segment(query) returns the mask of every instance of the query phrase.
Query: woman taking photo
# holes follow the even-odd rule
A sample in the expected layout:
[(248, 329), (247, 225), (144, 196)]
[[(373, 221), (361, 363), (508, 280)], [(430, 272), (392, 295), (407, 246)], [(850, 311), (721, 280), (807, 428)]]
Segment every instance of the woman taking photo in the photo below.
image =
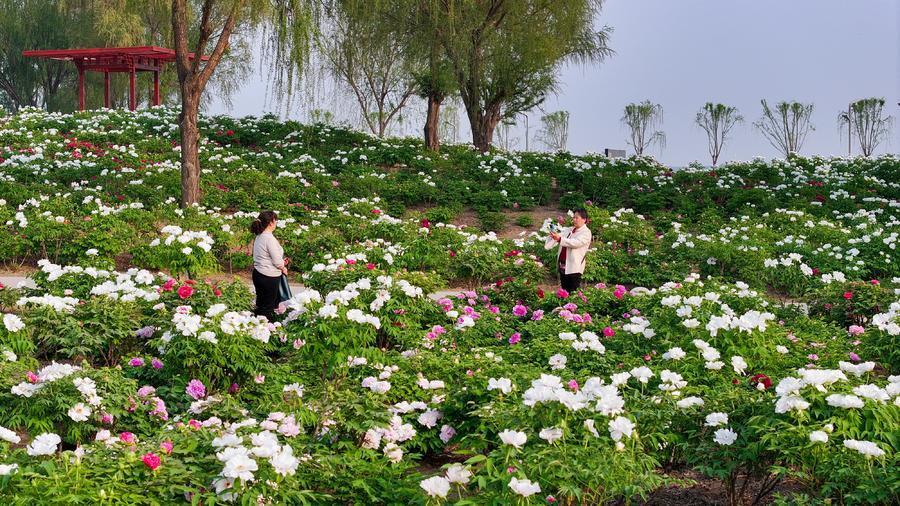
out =
[(264, 211), (251, 223), (250, 230), (256, 236), (253, 242), (253, 268), (252, 279), (256, 294), (256, 303), (255, 314), (266, 316), (270, 321), (274, 319), (274, 312), (279, 303), (279, 290), (282, 276), (287, 274), (287, 264), (290, 260), (283, 257), (283, 249), (272, 233), (276, 229), (277, 215), (272, 211)]

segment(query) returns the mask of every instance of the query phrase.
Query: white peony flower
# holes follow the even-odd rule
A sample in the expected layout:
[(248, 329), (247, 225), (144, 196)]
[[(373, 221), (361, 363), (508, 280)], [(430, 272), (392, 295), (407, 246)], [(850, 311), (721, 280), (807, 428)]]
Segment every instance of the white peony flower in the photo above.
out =
[(519, 450), (525, 444), (527, 440), (527, 435), (523, 432), (510, 430), (508, 429), (499, 433), (499, 437), (504, 444), (513, 446)]
[(714, 436), (714, 441), (721, 445), (730, 445), (734, 443), (737, 438), (738, 434), (729, 428), (723, 428), (715, 431)]
[(253, 480), (254, 476), (253, 472), (258, 469), (257, 463), (245, 453), (236, 453), (227, 460), (221, 474), (227, 478), (239, 479), (243, 481), (248, 481)]
[(549, 364), (552, 370), (558, 370), (565, 369), (567, 360), (566, 356), (561, 354), (557, 354), (552, 356), (549, 360)]
[(885, 452), (874, 443), (869, 441), (848, 439), (849, 440), (844, 440), (844, 446), (849, 449), (853, 449), (867, 457), (880, 457), (885, 455)]
[(9, 333), (15, 333), (25, 328), (25, 324), (17, 315), (13, 314), (3, 314), (3, 323)]
[(28, 455), (30, 456), (53, 455), (56, 451), (58, 446), (61, 442), (61, 438), (57, 434), (51, 433), (43, 433), (30, 442), (26, 449)]
[(562, 437), (563, 433), (562, 429), (555, 427), (541, 429), (539, 433), (539, 437), (545, 440), (551, 444)]
[(0, 439), (8, 442), (14, 444), (20, 443), (21, 439), (18, 434), (11, 430), (4, 427), (0, 426)]
[(420, 487), (425, 491), (428, 496), (433, 497), (445, 498), (450, 490), (450, 482), (447, 478), (440, 476), (433, 476), (433, 477), (425, 479), (420, 482)]
[(487, 390), (500, 390), (504, 394), (509, 394), (512, 389), (512, 384), (510, 379), (506, 378), (494, 379), (496, 378), (490, 378), (488, 382)]
[(468, 483), (473, 475), (464, 465), (456, 463), (458, 464), (453, 464), (446, 469), (446, 476), (449, 482), (463, 485)]
[(809, 436), (810, 441), (815, 442), (827, 443), (829, 437), (827, 433), (823, 431), (812, 431)]
[(68, 410), (68, 416), (73, 420), (77, 422), (82, 422), (87, 421), (92, 412), (90, 408), (83, 403), (78, 403)]
[(715, 427), (723, 425), (727, 425), (728, 421), (728, 414), (719, 412), (714, 412), (706, 416), (705, 421), (705, 425), (711, 427)]
[(618, 417), (608, 422), (608, 428), (611, 438), (615, 441), (620, 441), (623, 437), (628, 438), (632, 435), (634, 428), (634, 423), (629, 419), (619, 415)]
[(293, 456), (293, 449), (288, 445), (284, 445), (280, 450), (269, 458), (269, 462), (277, 473), (282, 476), (294, 475), (299, 464), (299, 460)]
[(529, 480), (525, 479), (520, 480), (514, 477), (509, 481), (509, 488), (513, 490), (515, 493), (524, 497), (528, 497), (541, 491), (540, 485)]

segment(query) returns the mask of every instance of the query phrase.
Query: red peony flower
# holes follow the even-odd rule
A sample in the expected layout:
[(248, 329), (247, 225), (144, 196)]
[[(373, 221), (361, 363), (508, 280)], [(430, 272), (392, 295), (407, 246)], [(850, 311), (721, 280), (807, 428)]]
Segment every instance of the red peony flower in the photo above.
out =
[(170, 279), (166, 281), (162, 287), (163, 292), (164, 291), (171, 291), (176, 283), (175, 279)]
[(757, 374), (750, 378), (750, 384), (759, 386), (759, 384), (763, 385), (763, 388), (767, 390), (767, 389), (771, 388), (772, 384), (772, 380), (768, 376), (764, 374)]
[(846, 300), (848, 300), (852, 299), (853, 295), (853, 293), (848, 291), (843, 294), (843, 298)]
[(186, 299), (190, 297), (193, 293), (193, 288), (189, 285), (182, 285), (177, 292), (181, 299)]

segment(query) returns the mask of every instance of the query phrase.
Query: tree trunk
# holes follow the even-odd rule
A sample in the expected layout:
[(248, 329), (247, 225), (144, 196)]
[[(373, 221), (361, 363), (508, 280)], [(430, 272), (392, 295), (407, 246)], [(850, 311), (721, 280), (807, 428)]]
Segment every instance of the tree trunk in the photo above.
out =
[(473, 138), (473, 143), (478, 150), (483, 153), (488, 152), (492, 144), (495, 129), (500, 120), (500, 115), (499, 106), (489, 106), (487, 112), (480, 112), (474, 120), (470, 114), (470, 122)]
[(191, 83), (183, 83), (181, 87), (182, 103), (182, 108), (179, 119), (181, 146), (181, 180), (182, 192), (181, 207), (185, 208), (200, 202), (200, 176), (199, 153), (199, 130), (198, 126), (199, 106), (199, 92), (192, 89)]
[(436, 152), (440, 150), (439, 122), (440, 116), (441, 98), (433, 95), (429, 95), (428, 100), (426, 121), (424, 128), (425, 145), (427, 149)]

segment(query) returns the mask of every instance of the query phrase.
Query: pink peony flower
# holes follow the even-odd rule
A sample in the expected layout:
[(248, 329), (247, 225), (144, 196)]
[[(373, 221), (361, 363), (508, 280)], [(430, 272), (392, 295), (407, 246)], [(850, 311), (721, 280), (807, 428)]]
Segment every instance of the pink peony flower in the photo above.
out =
[(135, 444), (136, 440), (136, 436), (133, 433), (129, 432), (123, 432), (119, 434), (119, 438), (122, 442), (130, 445), (131, 444)]
[(140, 397), (147, 397), (155, 394), (156, 390), (153, 386), (146, 385), (141, 387), (137, 390), (137, 395)]
[(531, 320), (535, 321), (539, 321), (543, 319), (544, 314), (544, 310), (535, 310), (532, 314), (531, 316)]
[(569, 297), (569, 292), (562, 288), (561, 288), (557, 290), (556, 295), (558, 297), (564, 299)]
[(865, 328), (861, 326), (857, 325), (851, 325), (848, 330), (848, 331), (851, 336), (856, 336), (865, 332)]
[(26, 374), (27, 381), (31, 383), (37, 383), (39, 382), (39, 378), (34, 372), (30, 371), (29, 370)]
[(513, 314), (518, 317), (523, 317), (527, 315), (528, 311), (528, 309), (524, 306), (520, 304), (518, 304), (513, 307)]
[(141, 367), (145, 364), (143, 358), (139, 357), (134, 357), (129, 361), (129, 365), (133, 367)]
[(191, 397), (196, 400), (206, 397), (206, 390), (205, 386), (200, 380), (192, 379), (188, 384), (185, 391)]
[(160, 443), (160, 448), (163, 452), (167, 454), (171, 454), (172, 451), (174, 446), (172, 442), (168, 440), (167, 440)]
[(576, 392), (579, 390), (579, 385), (577, 381), (578, 380), (572, 379), (567, 384), (570, 389)]
[(228, 392), (228, 393), (233, 395), (239, 392), (240, 389), (238, 384), (233, 382), (229, 387)]
[(849, 300), (852, 299), (853, 295), (853, 293), (849, 291), (845, 292), (844, 291), (843, 297), (845, 300)]
[(615, 330), (610, 327), (611, 326), (606, 326), (603, 330), (603, 335), (606, 337), (613, 337), (615, 334)]
[(158, 370), (163, 368), (164, 366), (163, 362), (157, 358), (154, 357), (151, 361), (151, 365), (153, 368)]
[(155, 404), (154, 408), (149, 414), (152, 416), (156, 416), (162, 421), (168, 420), (169, 417), (166, 406), (163, 400), (156, 396), (153, 400)]
[(176, 282), (175, 279), (168, 279), (162, 286), (162, 291), (172, 291)]
[(851, 352), (850, 351), (848, 355), (850, 360), (854, 362), (859, 362), (861, 359), (858, 354)]
[(510, 337), (508, 341), (511, 344), (515, 344), (519, 342), (521, 338), (521, 337), (520, 333), (516, 332), (515, 331)]
[(161, 461), (160, 457), (155, 454), (151, 452), (144, 454), (141, 458), (142, 462), (149, 468), (155, 471), (161, 465)]

